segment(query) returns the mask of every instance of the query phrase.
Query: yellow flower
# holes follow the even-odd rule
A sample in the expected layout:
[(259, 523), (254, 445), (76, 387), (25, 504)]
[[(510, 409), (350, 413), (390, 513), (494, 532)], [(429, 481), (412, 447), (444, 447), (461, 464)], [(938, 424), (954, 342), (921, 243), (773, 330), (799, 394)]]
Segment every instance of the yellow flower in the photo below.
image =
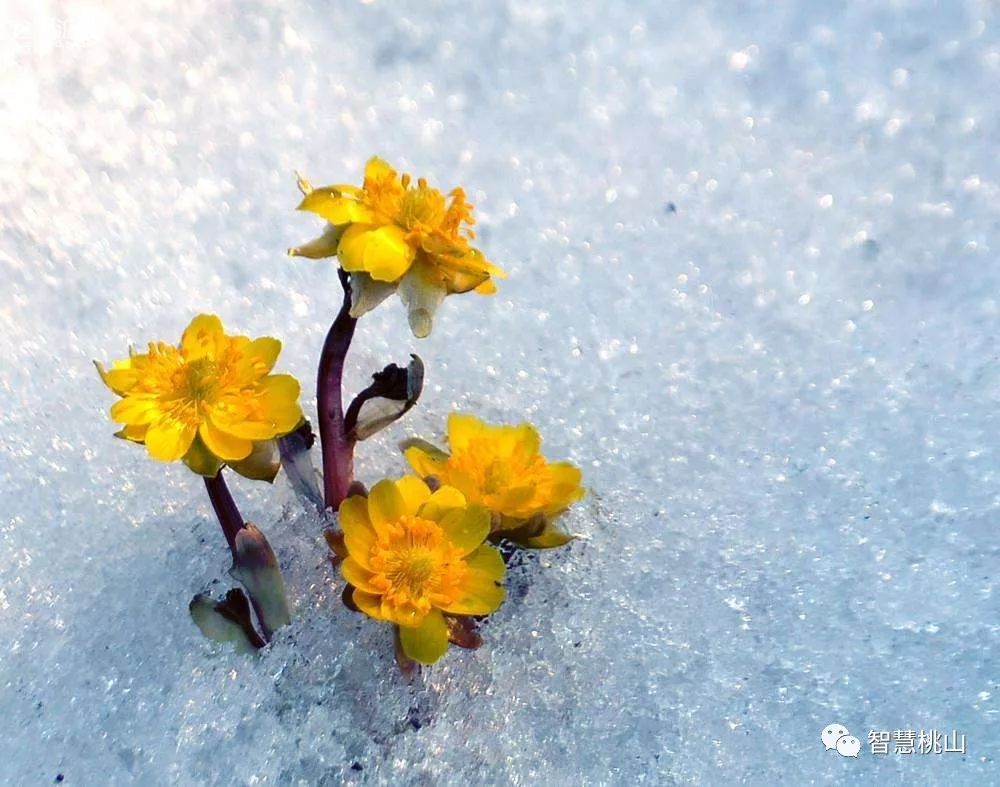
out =
[(494, 530), (527, 546), (536, 547), (560, 546), (571, 538), (552, 526), (552, 519), (584, 496), (580, 469), (567, 462), (549, 463), (540, 452), (541, 439), (534, 427), (527, 423), (516, 426), (491, 426), (470, 415), (453, 413), (448, 420), (448, 439), (452, 454), (448, 454), (423, 441), (408, 441), (405, 450), (406, 459), (417, 474), (423, 477), (433, 476), (441, 483), (457, 488), (470, 502), (482, 504), (500, 518)]
[(323, 236), (303, 246), (288, 250), (290, 254), (315, 258), (337, 255), (344, 270), (351, 274), (352, 301), (351, 316), (359, 317), (397, 290), (408, 311), (409, 325), (418, 338), (429, 335), (436, 310), (446, 295), (471, 291), (489, 295), (497, 290), (491, 277), (505, 277), (504, 273), (468, 242), (474, 238), (472, 208), (461, 188), (454, 188), (446, 197), (422, 178), (413, 186), (410, 175), (400, 175), (383, 160), (375, 157), (366, 164), (363, 187), (340, 185), (314, 189), (300, 177), (299, 185), (305, 196), (298, 208), (319, 215), (329, 223)]
[(500, 606), (506, 593), (498, 583), (503, 579), (504, 563), (498, 551), (483, 543), (490, 529), (489, 513), (480, 506), (469, 506), (460, 491), (444, 485), (433, 493), (422, 480), (408, 475), (396, 481), (386, 479), (374, 485), (368, 497), (352, 496), (339, 505), (339, 518), (346, 554), (340, 568), (346, 581), (354, 588), (352, 597), (356, 607), (373, 618), (389, 621), (399, 626), (400, 643), (407, 657), (426, 664), (435, 662), (448, 649), (448, 616), (490, 614)]
[(250, 457), (263, 442), (292, 431), (303, 417), (298, 401), (300, 385), (292, 375), (270, 373), (282, 346), (278, 339), (226, 335), (218, 316), (202, 314), (194, 318), (183, 334), (180, 346), (150, 341), (147, 353), (131, 353), (129, 358), (113, 362), (110, 370), (95, 362), (104, 383), (122, 399), (111, 406), (111, 419), (124, 426), (118, 435), (134, 442), (144, 443), (150, 456), (163, 461), (184, 460), (195, 472), (214, 476), (222, 462), (237, 463)]

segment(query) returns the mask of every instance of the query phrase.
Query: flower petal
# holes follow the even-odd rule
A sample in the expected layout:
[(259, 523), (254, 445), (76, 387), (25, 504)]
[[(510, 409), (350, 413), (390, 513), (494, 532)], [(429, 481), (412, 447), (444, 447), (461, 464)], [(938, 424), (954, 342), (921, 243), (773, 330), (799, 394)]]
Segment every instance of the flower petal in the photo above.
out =
[(263, 405), (279, 436), (297, 427), (303, 416), (298, 399), (301, 391), (301, 385), (295, 377), (285, 374), (267, 376), (260, 384)]
[(451, 604), (442, 606), (443, 611), (453, 614), (484, 615), (494, 612), (502, 603), (506, 595), (504, 588), (496, 583), (503, 577), (504, 567), (502, 558), (496, 549), (486, 545), (479, 547), (467, 561), (469, 572), (464, 579), (459, 597)]
[(442, 611), (456, 615), (488, 615), (497, 610), (503, 602), (506, 596), (505, 589), (491, 580), (485, 579), (477, 575), (474, 579), (471, 575), (467, 579), (460, 596), (452, 603), (441, 607)]
[(114, 403), (110, 410), (111, 419), (117, 423), (136, 425), (148, 425), (162, 417), (159, 401), (154, 395), (144, 394), (127, 397)]
[[(450, 269), (446, 264), (439, 264), (437, 269), (447, 294), (460, 294), (475, 290), (490, 281), (486, 273), (470, 273)], [(441, 263), (440, 258), (433, 258), (433, 262)]]
[(396, 482), (396, 486), (403, 498), (406, 514), (415, 515), (419, 511), (421, 507), (431, 496), (431, 492), (427, 485), (419, 478), (415, 476), (409, 475), (401, 478)]
[(264, 375), (270, 372), (273, 367), (282, 348), (282, 342), (275, 338), (266, 336), (250, 341), (245, 350), (245, 356), (250, 363), (254, 372), (259, 375)]
[(149, 427), (148, 424), (135, 425), (127, 424), (122, 427), (115, 435), (116, 436), (129, 441), (140, 443), (144, 442), (146, 433)]
[(382, 619), (388, 620), (396, 624), (401, 627), (413, 627), (418, 626), (424, 617), (425, 613), (418, 611), (415, 607), (410, 604), (386, 604), (383, 596), (383, 601), (380, 612)]
[(169, 415), (165, 415), (149, 426), (145, 438), (145, 444), (150, 455), (155, 458), (164, 461), (174, 461), (180, 459), (186, 454), (192, 443), (197, 432), (197, 423), (177, 419)]
[(366, 224), (351, 224), (341, 237), (338, 246), (338, 257), (344, 270), (350, 272), (364, 272), (365, 253), (374, 225)]
[(352, 272), (367, 272), (375, 280), (386, 282), (395, 282), (411, 267), (416, 251), (406, 241), (405, 230), (395, 225), (354, 224), (347, 229), (342, 237), (338, 246), (338, 256), (345, 271)]
[(579, 468), (569, 462), (553, 462), (550, 467), (555, 484), (579, 487), (582, 480), (582, 474)]
[(475, 505), (462, 509), (452, 509), (438, 521), (448, 538), (454, 546), (461, 550), (462, 556), (468, 555), (482, 545), (490, 531), (490, 513), (485, 507)]
[(297, 209), (313, 213), (325, 219), (332, 225), (340, 225), (356, 223), (366, 223), (374, 220), (374, 214), (368, 206), (347, 194), (337, 186), (328, 186), (314, 189), (304, 196)]
[(227, 341), (221, 321), (216, 315), (200, 314), (194, 318), (184, 332), (181, 341), (181, 347), (185, 360), (189, 362), (201, 358), (217, 358), (220, 354)]
[(297, 380), (289, 375), (269, 375), (258, 382), (256, 389), (238, 390), (226, 395), (214, 406), (207, 408), (210, 417), (216, 427), (236, 437), (251, 440), (268, 440), (288, 433), (296, 428), (302, 420), (302, 412), (298, 401), (300, 386)]
[(364, 613), (375, 619), (385, 619), (381, 612), (381, 597), (365, 591), (355, 588), (352, 595), (352, 598), (356, 606)]
[(419, 476), (424, 477), (437, 475), (440, 471), (443, 463), (440, 459), (436, 459), (430, 452), (420, 446), (412, 445), (405, 449), (404, 456), (411, 467)]
[(498, 581), (502, 580), (506, 569), (501, 553), (494, 547), (484, 544), (465, 560), (471, 572), (481, 574), (493, 580)]
[(341, 504), (339, 510), (339, 523), (344, 536), (344, 541), (350, 556), (362, 566), (368, 567), (371, 550), (375, 542), (376, 535), (368, 515), (368, 500), (361, 496), (354, 496), (344, 500)]
[(447, 425), (448, 441), (453, 453), (466, 448), (472, 439), (479, 437), (490, 428), (489, 426), (475, 416), (454, 412), (449, 415)]
[(401, 646), (405, 654), (410, 658), (424, 664), (431, 664), (437, 661), (448, 650), (448, 639), (447, 626), (441, 612), (437, 610), (431, 610), (418, 627), (400, 627), (399, 633)]
[(514, 517), (529, 517), (535, 509), (531, 505), (538, 491), (534, 486), (507, 488), (491, 502), (491, 507), (503, 514)]
[(490, 276), (506, 280), (507, 276), (505, 271), (489, 261), (479, 249), (470, 246), (467, 251), (456, 253), (446, 253), (438, 254), (441, 263), (453, 271), (473, 276)]
[(99, 362), (95, 360), (94, 364), (102, 380), (112, 391), (120, 396), (125, 396), (136, 384), (139, 378), (136, 372), (132, 367), (131, 358), (112, 362), (112, 367), (109, 371)]
[(275, 438), (278, 433), (274, 423), (249, 396), (239, 394), (225, 397), (218, 405), (206, 408), (215, 426), (233, 436), (244, 439), (261, 441)]
[(224, 461), (234, 461), (246, 458), (253, 451), (253, 444), (251, 440), (233, 435), (216, 425), (211, 418), (206, 418), (200, 425), (198, 433), (210, 452)]
[(509, 436), (511, 454), (527, 460), (539, 452), (541, 444), (541, 438), (534, 426), (527, 423), (523, 423), (510, 429)]
[(547, 513), (553, 514), (566, 508), (571, 504), (585, 497), (585, 489), (581, 486), (582, 476), (580, 469), (568, 462), (557, 462), (550, 466), (552, 484), (549, 494), (551, 502), (546, 508)]
[(385, 282), (397, 282), (407, 271), (413, 262), (416, 252), (414, 248), (407, 243), (405, 230), (395, 225), (383, 225), (372, 231), (365, 246), (364, 259), (364, 268), (375, 280)]
[(371, 490), (367, 502), (368, 513), (373, 527), (377, 533), (382, 533), (388, 526), (396, 523), (407, 511), (405, 500), (395, 482), (389, 479), (380, 480)]
[(447, 294), (445, 286), (432, 275), (425, 264), (419, 263), (412, 266), (401, 279), (398, 292), (408, 311), (408, 319), (411, 330), (417, 338), (425, 338), (431, 332), (435, 313)]
[(313, 259), (329, 258), (336, 255), (340, 238), (348, 225), (327, 225), (322, 235), (300, 246), (289, 248), (287, 252), (289, 256), (298, 256)]
[(422, 518), (438, 521), (449, 512), (455, 509), (464, 509), (467, 503), (465, 496), (456, 488), (444, 485), (434, 492), (423, 505), (419, 513)]
[(349, 556), (341, 562), (341, 572), (345, 580), (359, 590), (368, 593), (376, 594), (378, 589), (370, 584), (372, 574), (358, 562)]
[(395, 180), (397, 176), (396, 170), (383, 159), (377, 156), (372, 156), (366, 163), (364, 174), (364, 179), (366, 186), (380, 181), (389, 180)]

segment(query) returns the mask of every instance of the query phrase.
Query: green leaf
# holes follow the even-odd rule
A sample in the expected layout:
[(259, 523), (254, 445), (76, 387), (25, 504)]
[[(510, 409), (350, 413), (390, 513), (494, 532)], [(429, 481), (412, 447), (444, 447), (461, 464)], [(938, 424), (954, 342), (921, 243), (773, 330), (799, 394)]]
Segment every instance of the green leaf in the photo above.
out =
[(248, 522), (237, 534), (235, 540), (236, 557), (229, 573), (243, 585), (248, 592), (266, 639), (277, 629), (287, 624), (291, 617), (283, 580), (275, 554), (263, 533), (253, 524)]
[(234, 644), (238, 652), (252, 653), (264, 645), (264, 641), (253, 627), (249, 603), (243, 591), (233, 587), (222, 602), (218, 602), (205, 594), (197, 594), (189, 604), (189, 611), (193, 620), (205, 637), (218, 642)]

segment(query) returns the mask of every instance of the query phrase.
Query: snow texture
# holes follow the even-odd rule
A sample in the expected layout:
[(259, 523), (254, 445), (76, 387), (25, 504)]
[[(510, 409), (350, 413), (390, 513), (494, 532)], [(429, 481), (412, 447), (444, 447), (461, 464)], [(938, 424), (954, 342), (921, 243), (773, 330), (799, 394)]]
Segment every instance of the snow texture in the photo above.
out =
[[(770, 2), (425, 2), (49, 2), (5, 3), (0, 41), (0, 342), (0, 781), (7, 784), (347, 784), (1000, 783), (998, 395), (1000, 54), (996, 4), (972, 1)], [(194, 312), (217, 312), (230, 329), (284, 339), (280, 366), (313, 390), (317, 353), (340, 298), (332, 263), (286, 258), (285, 248), (316, 236), (321, 223), (294, 210), (296, 168), (317, 183), (358, 182), (365, 159), (376, 153), (442, 186), (465, 185), (478, 211), (481, 246), (511, 274), (495, 298), (449, 297), (428, 340), (413, 340), (397, 299), (363, 319), (349, 362), (348, 389), (359, 391), (373, 371), (418, 351), (427, 363), (427, 388), (417, 409), (359, 449), (357, 475), (368, 483), (405, 470), (395, 443), (411, 434), (439, 441), (448, 412), (458, 407), (492, 420), (533, 420), (551, 457), (581, 464), (591, 494), (565, 521), (583, 537), (567, 549), (526, 556), (509, 574), (509, 602), (486, 624), (480, 652), (454, 651), (410, 687), (395, 672), (388, 628), (343, 609), (316, 518), (287, 486), (231, 480), (245, 514), (265, 530), (282, 561), (295, 610), (294, 622), (256, 659), (203, 640), (186, 612), (194, 593), (228, 588), (228, 553), (198, 478), (115, 438), (106, 412), (113, 399), (90, 366), (152, 339), (176, 340)], [(867, 730), (935, 729), (967, 735), (967, 754), (872, 755)], [(857, 760), (822, 749), (820, 731), (842, 722), (864, 745)]]

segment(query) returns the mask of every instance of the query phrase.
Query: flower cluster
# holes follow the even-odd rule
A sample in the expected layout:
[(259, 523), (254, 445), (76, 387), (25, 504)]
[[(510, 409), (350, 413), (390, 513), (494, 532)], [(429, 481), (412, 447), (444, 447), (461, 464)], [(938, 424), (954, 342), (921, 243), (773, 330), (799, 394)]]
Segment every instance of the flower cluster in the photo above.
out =
[(388, 365), (345, 407), (342, 382), (346, 356), (360, 318), (396, 292), (406, 307), (411, 330), (420, 339), (430, 334), (438, 307), (447, 295), (469, 292), (492, 295), (504, 273), (473, 246), (473, 209), (461, 187), (444, 194), (423, 180), (400, 174), (381, 158), (370, 159), (361, 184), (314, 188), (300, 176), (301, 209), (328, 222), (320, 237), (288, 252), (308, 258), (337, 257), (344, 298), (320, 352), (316, 397), (323, 476), (320, 483), (310, 455), (315, 436), (299, 405), (300, 386), (293, 376), (272, 373), (281, 348), (279, 340), (226, 334), (218, 317), (201, 313), (187, 326), (178, 345), (151, 341), (148, 350), (97, 368), (102, 380), (119, 398), (109, 412), (123, 439), (143, 445), (152, 458), (166, 462), (179, 460), (202, 478), (234, 560), (229, 574), (241, 584), (219, 599), (200, 593), (190, 602), (191, 617), (206, 636), (250, 652), (262, 647), (291, 617), (278, 561), (261, 529), (242, 518), (223, 477), (224, 467), (251, 479), (272, 481), (281, 467), (302, 499), (337, 512), (338, 526), (324, 532), (344, 582), (343, 600), (351, 609), (394, 626), (397, 658), (403, 670), (437, 661), (452, 643), (469, 649), (481, 645), (476, 623), (502, 606), (506, 550), (561, 547), (573, 538), (558, 523), (559, 516), (584, 495), (579, 469), (567, 462), (549, 462), (541, 452), (541, 437), (532, 425), (490, 425), (469, 414), (452, 413), (446, 424), (449, 453), (417, 437), (403, 442), (404, 457), (414, 474), (377, 482), (369, 492), (354, 477), (355, 446), (398, 419), (416, 404), (422, 390), (424, 365), (415, 354), (406, 366)]
[(569, 463), (548, 463), (540, 452), (540, 439), (533, 426), (491, 426), (470, 415), (452, 414), (447, 425), (451, 456), (418, 439), (404, 442), (406, 459), (418, 475), (379, 482), (368, 497), (351, 496), (338, 509), (343, 538), (330, 538), (331, 547), (342, 560), (341, 571), (352, 590), (349, 597), (354, 607), (374, 618), (398, 625), (399, 643), (405, 657), (421, 663), (433, 663), (445, 652), (449, 640), (464, 646), (466, 633), (473, 624), (463, 616), (480, 616), (494, 612), (503, 600), (504, 563), (498, 551), (487, 543), (505, 539), (527, 548), (559, 547), (573, 538), (555, 525), (555, 518), (583, 496), (580, 471)]

